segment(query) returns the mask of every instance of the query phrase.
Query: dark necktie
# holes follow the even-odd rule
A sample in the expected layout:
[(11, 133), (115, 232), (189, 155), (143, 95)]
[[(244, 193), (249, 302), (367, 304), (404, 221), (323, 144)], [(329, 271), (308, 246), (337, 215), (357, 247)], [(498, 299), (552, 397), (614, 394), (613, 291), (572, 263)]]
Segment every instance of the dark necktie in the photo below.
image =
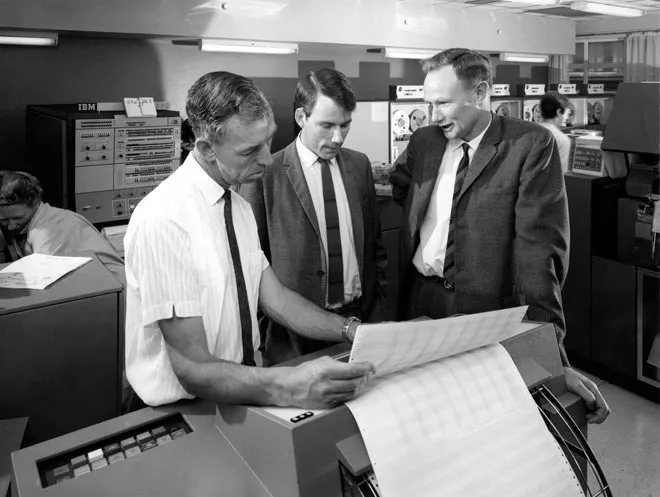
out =
[(240, 254), (237, 240), (234, 228), (232, 213), (231, 194), (231, 190), (226, 190), (223, 199), (225, 200), (224, 209), (224, 215), (236, 283), (238, 300), (241, 323), (242, 335), (243, 357), (242, 365), (255, 366), (252, 338), (252, 323), (245, 281), (242, 269)]
[(333, 181), (330, 168), (330, 164), (326, 160), (319, 158), (318, 160), (321, 166), (325, 214), (327, 238), (328, 268), (328, 300), (329, 304), (343, 303), (344, 297), (343, 262), (338, 212)]
[(464, 153), (458, 166), (455, 181), (450, 219), (448, 233), (448, 237), (445, 256), (443, 275), (446, 281), (453, 284), (454, 280), (455, 261), (454, 258), (454, 234), (456, 210), (459, 195), (460, 195), (469, 164), (469, 145), (465, 142), (462, 146)]

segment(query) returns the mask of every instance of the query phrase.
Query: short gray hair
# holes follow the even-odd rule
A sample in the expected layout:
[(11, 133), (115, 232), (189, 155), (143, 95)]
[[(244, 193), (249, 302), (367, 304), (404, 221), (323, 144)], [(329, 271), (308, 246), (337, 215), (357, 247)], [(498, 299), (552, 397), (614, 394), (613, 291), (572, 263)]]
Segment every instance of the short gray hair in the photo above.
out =
[(18, 171), (0, 170), (0, 206), (15, 205), (26, 205), (33, 206), (42, 200), (44, 192), (42, 187), (38, 179), (32, 175), (27, 173)]
[(422, 68), (425, 74), (439, 69), (446, 66), (451, 66), (454, 70), (457, 77), (463, 84), (465, 88), (474, 88), (483, 81), (487, 82), (490, 88), (493, 83), (492, 68), (489, 58), (473, 50), (462, 48), (451, 48), (438, 53), (432, 57), (422, 61)]
[(196, 137), (206, 137), (215, 142), (220, 141), (223, 133), (222, 129), (225, 122), (235, 115), (239, 115), (250, 122), (266, 119), (273, 116), (273, 112), (269, 103), (263, 92), (248, 78), (225, 71), (219, 71), (206, 74), (198, 79), (188, 91), (186, 103), (186, 112)]

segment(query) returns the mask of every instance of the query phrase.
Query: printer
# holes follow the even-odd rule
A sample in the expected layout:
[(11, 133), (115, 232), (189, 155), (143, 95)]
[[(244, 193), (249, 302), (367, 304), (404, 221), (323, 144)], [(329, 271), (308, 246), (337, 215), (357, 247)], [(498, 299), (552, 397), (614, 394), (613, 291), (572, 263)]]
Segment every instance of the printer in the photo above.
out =
[[(194, 495), (298, 497), (333, 497), (362, 495), (356, 485), (371, 475), (370, 463), (356, 423), (346, 406), (287, 419), (274, 415), (268, 407), (215, 404), (207, 400), (182, 401), (163, 407), (143, 409), (12, 453), (13, 495), (19, 497), (60, 497), (133, 495)], [(511, 356), (529, 389), (542, 385), (554, 394), (576, 423), (582, 433), (586, 436), (586, 411), (582, 400), (567, 391), (553, 325), (540, 324), (502, 343)], [(341, 359), (348, 356), (348, 345), (340, 345), (297, 359), (291, 365), (323, 355)]]

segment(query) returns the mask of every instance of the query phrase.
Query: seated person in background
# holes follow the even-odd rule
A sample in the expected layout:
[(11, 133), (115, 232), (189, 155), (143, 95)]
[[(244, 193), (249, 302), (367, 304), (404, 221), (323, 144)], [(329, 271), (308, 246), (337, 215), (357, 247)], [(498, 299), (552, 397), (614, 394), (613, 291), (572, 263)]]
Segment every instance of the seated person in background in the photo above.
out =
[(565, 114), (571, 105), (567, 97), (555, 91), (549, 91), (542, 97), (540, 105), (542, 117), (540, 124), (550, 130), (554, 138), (558, 148), (563, 173), (567, 171), (570, 154), (571, 142), (569, 137), (560, 130), (565, 120)]
[(92, 251), (104, 266), (125, 286), (125, 275), (123, 261), (116, 253), (111, 245), (89, 221), (75, 212), (54, 207), (42, 201), (43, 190), (37, 178), (27, 173), (14, 171), (0, 170), (0, 260), (4, 258), (4, 262), (12, 262), (33, 253), (53, 255), (69, 255), (83, 251)]

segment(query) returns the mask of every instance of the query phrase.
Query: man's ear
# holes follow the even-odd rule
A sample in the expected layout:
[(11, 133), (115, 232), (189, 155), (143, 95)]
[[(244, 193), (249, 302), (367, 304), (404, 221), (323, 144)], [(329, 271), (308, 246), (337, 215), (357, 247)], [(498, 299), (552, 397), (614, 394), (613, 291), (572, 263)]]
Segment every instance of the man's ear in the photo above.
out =
[(210, 161), (215, 160), (215, 152), (211, 143), (208, 138), (200, 138), (195, 141), (195, 146), (205, 160)]
[(481, 81), (475, 89), (475, 93), (477, 97), (477, 105), (482, 106), (486, 100), (488, 96), (489, 88), (489, 84), (485, 81)]
[(304, 128), (305, 121), (307, 116), (306, 116), (303, 107), (299, 107), (295, 109), (294, 116), (295, 120), (297, 124), (301, 129)]

